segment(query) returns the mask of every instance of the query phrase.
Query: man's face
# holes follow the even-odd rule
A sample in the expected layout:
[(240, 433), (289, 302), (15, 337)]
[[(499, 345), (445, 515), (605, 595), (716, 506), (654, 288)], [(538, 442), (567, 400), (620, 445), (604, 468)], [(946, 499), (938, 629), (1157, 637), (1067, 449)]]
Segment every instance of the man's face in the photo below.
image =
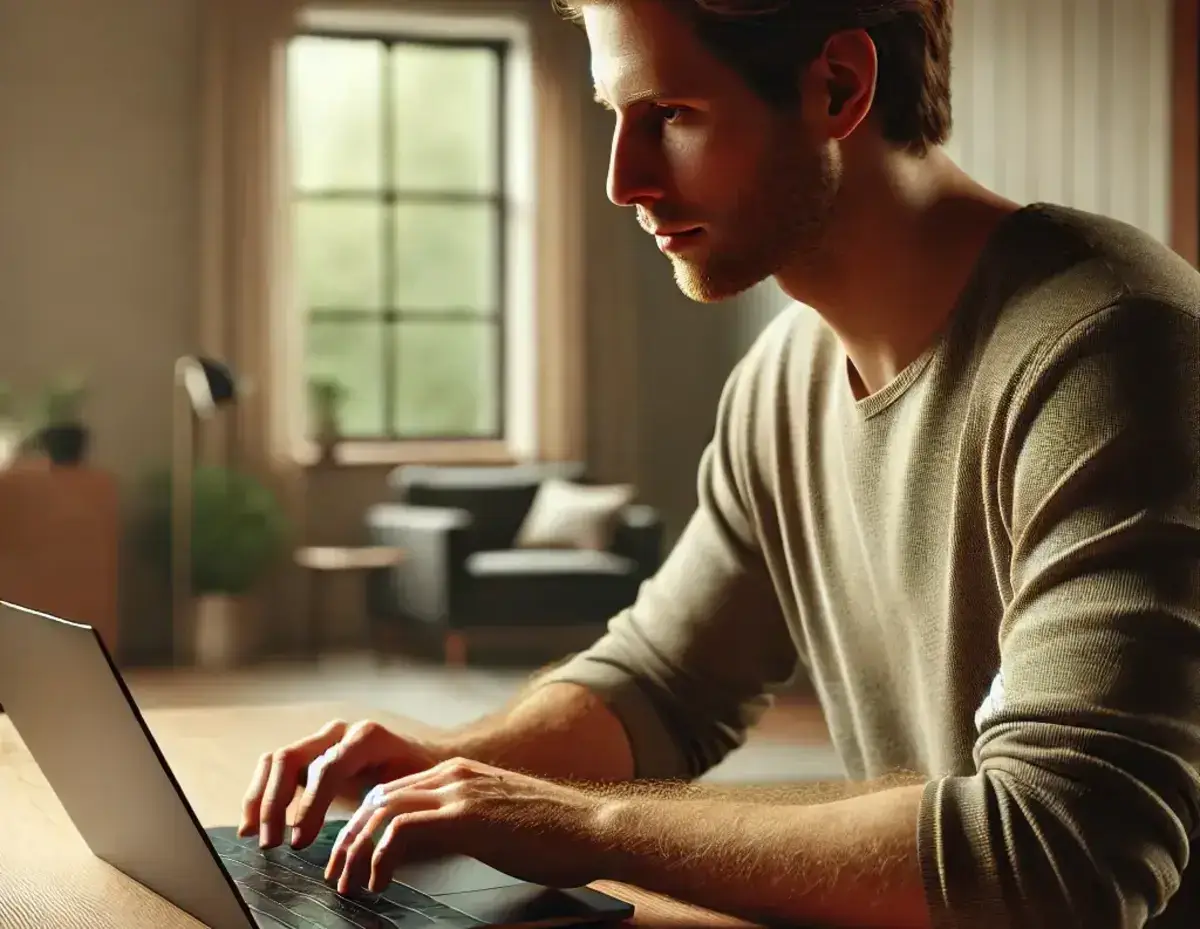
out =
[(616, 111), (607, 193), (615, 204), (636, 207), (639, 222), (672, 261), (679, 288), (697, 302), (721, 300), (741, 292), (786, 267), (800, 267), (817, 248), (838, 182), (832, 150), (806, 131), (800, 105), (788, 111), (770, 107), (755, 95), (737, 73), (715, 56), (695, 37), (686, 21), (659, 0), (622, 0), (586, 4), (584, 15), (598, 100)]

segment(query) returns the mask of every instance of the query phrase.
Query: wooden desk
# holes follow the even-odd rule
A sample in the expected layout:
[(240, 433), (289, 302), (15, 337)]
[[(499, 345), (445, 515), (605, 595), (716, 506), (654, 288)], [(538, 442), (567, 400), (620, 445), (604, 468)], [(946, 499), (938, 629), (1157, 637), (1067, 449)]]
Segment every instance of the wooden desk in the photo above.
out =
[[(201, 923), (93, 856), (76, 831), (6, 716), (0, 716), (0, 926), (8, 929), (199, 929)], [(280, 707), (233, 707), (147, 711), (146, 720), (201, 822), (207, 827), (237, 824), (242, 797), (259, 755), (310, 733), (334, 717), (354, 721), (366, 717), (417, 735), (429, 732), (417, 723), (366, 708), (331, 703)], [(638, 911), (631, 925), (650, 927), (687, 926), (725, 929), (746, 924), (626, 886), (602, 882), (595, 887), (634, 904)], [(348, 808), (338, 805), (333, 812), (345, 814)]]

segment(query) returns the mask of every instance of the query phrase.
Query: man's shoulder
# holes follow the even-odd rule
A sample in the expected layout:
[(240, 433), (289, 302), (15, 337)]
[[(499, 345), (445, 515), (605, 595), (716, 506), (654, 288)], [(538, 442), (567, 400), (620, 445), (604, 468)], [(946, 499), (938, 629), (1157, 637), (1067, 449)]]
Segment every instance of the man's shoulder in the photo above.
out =
[(1010, 254), (999, 258), (1012, 264), (1012, 304), (1031, 303), (1050, 329), (1075, 325), (1084, 317), (1124, 301), (1154, 301), (1172, 305), (1184, 312), (1200, 316), (1200, 272), (1149, 232), (1120, 219), (1062, 205), (1040, 204), (1027, 208), (1026, 225), (1017, 227), (1022, 234), (1012, 237)]
[(759, 332), (734, 369), (734, 374), (745, 380), (763, 380), (770, 382), (799, 368), (810, 369), (828, 352), (837, 350), (836, 337), (822, 316), (814, 309), (800, 302), (785, 297), (779, 310)]
[(728, 374), (719, 404), (716, 428), (716, 436), (745, 458), (758, 460), (771, 452), (779, 423), (789, 421), (800, 410), (811, 406), (813, 392), (825, 380), (820, 373), (836, 363), (839, 343), (823, 317), (811, 307), (784, 297), (779, 310), (762, 328)]
[(1053, 203), (1027, 207), (982, 271), (975, 302), (981, 315), (964, 332), (964, 336), (978, 342), (983, 371), (993, 378), (1005, 373), (1014, 377), (1056, 353), (1070, 352), (1074, 339), (1092, 323), (1112, 314), (1133, 315), (1155, 307), (1200, 321), (1200, 273), (1175, 252), (1147, 232), (1121, 220)]

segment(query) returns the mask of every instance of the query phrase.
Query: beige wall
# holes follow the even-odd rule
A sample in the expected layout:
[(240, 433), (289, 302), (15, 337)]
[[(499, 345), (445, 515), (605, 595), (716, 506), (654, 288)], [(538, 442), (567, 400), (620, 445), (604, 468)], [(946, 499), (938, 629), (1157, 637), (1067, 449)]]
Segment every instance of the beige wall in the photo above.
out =
[[(68, 366), (80, 366), (92, 376), (91, 421), (96, 430), (95, 461), (116, 471), (128, 492), (147, 467), (166, 459), (169, 449), (170, 361), (187, 347), (196, 310), (196, 135), (200, 117), (197, 77), (197, 0), (0, 0), (0, 280), (0, 376), (30, 387)], [(973, 24), (958, 53), (957, 93), (974, 97), (974, 116), (959, 115), (959, 153), (984, 171), (993, 150), (1016, 160), (1057, 116), (1098, 120), (1108, 134), (1076, 134), (1069, 160), (1046, 152), (992, 179), (1018, 195), (1083, 200), (1156, 224), (1161, 219), (1158, 113), (1161, 67), (1156, 58), (1161, 16), (1127, 16), (1119, 0), (1074, 0), (1076, 30), (1051, 24), (1061, 0), (1045, 13), (1045, 0), (959, 0)], [(639, 482), (645, 499), (664, 508), (672, 537), (695, 505), (695, 465), (710, 433), (715, 404), (728, 369), (784, 300), (771, 282), (724, 306), (693, 305), (677, 292), (668, 265), (626, 213), (608, 204), (603, 194), (610, 117), (589, 106), (588, 436), (600, 476)], [(312, 475), (309, 488), (314, 541), (358, 541), (363, 510), (383, 493), (384, 467), (360, 467)], [(165, 643), (166, 607), (130, 567), (123, 595), (124, 632), (134, 658), (153, 655)], [(1000, 132), (988, 135), (989, 113), (977, 99), (988, 73), (996, 88), (1023, 87)], [(1110, 97), (1095, 112), (1078, 109), (1089, 80), (1117, 53), (1127, 82), (1105, 78)], [(1075, 103), (1054, 96), (1062, 76), (1045, 64), (1070, 34)], [(360, 617), (351, 591), (343, 589), (340, 615), (348, 633)], [(1089, 42), (1088, 9), (1106, 24), (1106, 42)], [(1040, 106), (1027, 124), (1012, 122), (1030, 99)], [(1016, 82), (1009, 68), (1040, 76), (1038, 83)], [(994, 34), (1007, 51), (985, 61)], [(1031, 174), (1045, 156), (1055, 167), (1049, 175)], [(1005, 4), (1004, 26), (987, 25)], [(588, 94), (587, 74), (579, 75), (580, 94)]]
[[(196, 6), (192, 0), (0, 0), (0, 338), (0, 376), (29, 391), (65, 370), (80, 370), (90, 378), (89, 420), (94, 427), (94, 460), (119, 474), (129, 503), (131, 487), (147, 466), (168, 457), (171, 359), (184, 348), (197, 305), (195, 284)], [(149, 642), (167, 616), (147, 605), (148, 588), (135, 570), (126, 570), (123, 585), (124, 612), (141, 614)]]
[(1049, 200), (1112, 215), (1169, 242), (1170, 226), (1172, 0), (958, 0), (953, 92), (957, 113), (950, 153), (980, 180), (1019, 202)]

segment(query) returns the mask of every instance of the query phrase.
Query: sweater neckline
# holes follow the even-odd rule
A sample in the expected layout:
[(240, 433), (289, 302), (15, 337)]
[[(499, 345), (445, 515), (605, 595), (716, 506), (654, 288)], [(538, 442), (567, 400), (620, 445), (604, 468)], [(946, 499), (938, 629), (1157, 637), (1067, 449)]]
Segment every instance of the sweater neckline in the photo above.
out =
[(852, 362), (843, 347), (840, 351), (840, 389), (851, 402), (854, 411), (863, 421), (877, 416), (905, 395), (945, 347), (956, 322), (986, 281), (996, 253), (1012, 233), (1013, 228), (1022, 226), (1025, 217), (1039, 213), (1043, 210), (1044, 204), (1034, 203), (1021, 206), (1000, 221), (987, 239), (943, 326), (922, 352), (882, 388), (860, 399), (855, 398), (852, 389)]

